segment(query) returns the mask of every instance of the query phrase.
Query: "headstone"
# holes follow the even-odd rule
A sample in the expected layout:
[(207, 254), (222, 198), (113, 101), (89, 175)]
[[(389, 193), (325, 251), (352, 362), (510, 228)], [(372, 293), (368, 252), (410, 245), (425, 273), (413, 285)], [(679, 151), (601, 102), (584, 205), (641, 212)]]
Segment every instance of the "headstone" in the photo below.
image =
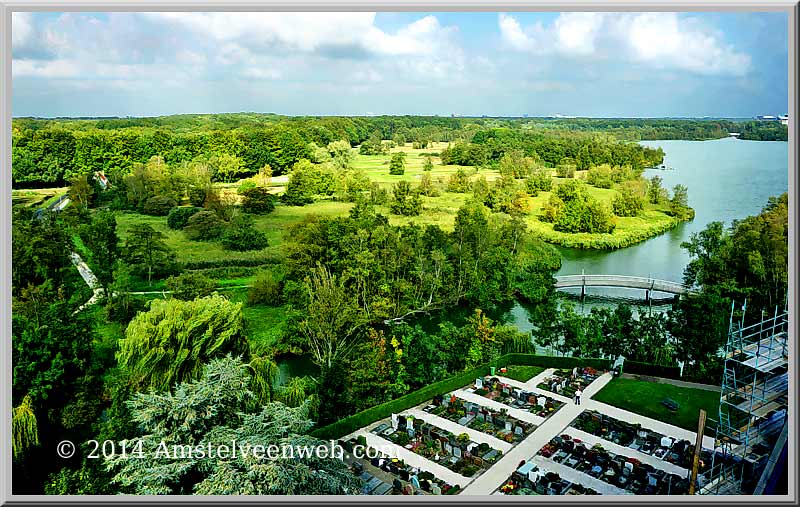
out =
[(543, 396), (539, 396), (537, 400), (537, 405), (544, 407), (547, 401), (547, 398)]
[(413, 427), (409, 427), (407, 430), (408, 434), (410, 438), (414, 438), (416, 433), (414, 428)]
[(392, 420), (392, 426), (395, 430), (398, 429), (399, 425), (399, 420), (398, 415), (393, 413), (391, 416)]
[(505, 431), (510, 432), (512, 431), (513, 426), (511, 422), (510, 421), (506, 421), (505, 424)]
[(477, 448), (479, 444), (478, 444), (475, 442), (470, 442), (467, 447), (467, 452), (471, 454), (473, 454), (473, 449)]
[(514, 429), (514, 433), (517, 435), (523, 435), (524, 431), (522, 427), (520, 426), (516, 426)]
[(470, 402), (465, 402), (464, 405), (465, 412), (471, 412), (473, 408), (473, 404)]
[(477, 378), (475, 382), (475, 385), (477, 389), (482, 389), (483, 387), (483, 381), (481, 378)]
[(442, 401), (442, 406), (447, 407), (449, 406), (449, 398), (445, 397)]
[(450, 444), (449, 442), (448, 442), (444, 444), (444, 451), (448, 454), (452, 454), (453, 452), (453, 448)]
[(491, 413), (487, 413), (485, 419), (485, 421), (491, 423), (493, 420)]
[(515, 388), (514, 390), (513, 388), (513, 396), (518, 399), (521, 397), (522, 393), (523, 392), (519, 389)]
[(435, 495), (441, 495), (441, 489), (438, 485), (434, 484), (431, 488), (432, 494)]
[(503, 386), (502, 390), (503, 394), (507, 394), (506, 395), (510, 394), (510, 390), (508, 386)]
[(417, 475), (412, 475), (410, 478), (411, 483), (414, 487), (419, 489), (421, 487)]
[(441, 454), (443, 452), (443, 448), (442, 441), (437, 439), (435, 442), (437, 453)]
[(481, 421), (485, 421), (485, 416), (482, 412), (478, 412), (477, 414), (477, 418)]
[(453, 455), (458, 458), (460, 458), (463, 456), (462, 451), (462, 450), (460, 447), (456, 446), (457, 447), (453, 447)]

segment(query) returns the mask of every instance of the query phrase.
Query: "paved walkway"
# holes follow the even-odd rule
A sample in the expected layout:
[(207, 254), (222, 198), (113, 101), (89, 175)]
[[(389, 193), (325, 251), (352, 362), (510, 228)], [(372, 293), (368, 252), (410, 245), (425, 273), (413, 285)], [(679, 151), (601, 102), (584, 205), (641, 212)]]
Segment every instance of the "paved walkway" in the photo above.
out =
[(522, 460), (529, 460), (546, 444), (554, 437), (561, 434), (566, 427), (583, 411), (583, 407), (571, 403), (562, 407), (550, 417), (530, 435), (516, 446), (467, 487), (463, 489), (463, 494), (479, 495), (484, 494), (489, 494), (502, 485), (517, 468)]
[(403, 447), (397, 445), (389, 441), (366, 430), (359, 430), (355, 435), (363, 435), (366, 439), (367, 445), (376, 449), (391, 457), (395, 457), (402, 460), (407, 464), (413, 467), (433, 473), (437, 477), (452, 485), (458, 485), (463, 486), (471, 481), (472, 479), (459, 474), (431, 460), (425, 458)]
[(487, 434), (461, 425), (457, 423), (433, 414), (424, 411), (417, 408), (413, 408), (403, 412), (403, 414), (409, 414), (415, 417), (454, 434), (458, 435), (462, 433), (466, 433), (472, 441), (479, 443), (487, 443), (491, 448), (501, 450), (505, 455), (514, 445)]
[(548, 368), (543, 371), (530, 379), (524, 383), (526, 390), (530, 391), (532, 387), (535, 388), (546, 378), (551, 376), (555, 373), (556, 369), (554, 368)]
[(563, 432), (574, 438), (577, 438), (583, 441), (587, 447), (591, 447), (596, 444), (600, 444), (605, 449), (615, 454), (622, 455), (638, 459), (640, 462), (650, 464), (655, 468), (663, 470), (666, 472), (675, 474), (681, 477), (688, 477), (688, 470), (679, 466), (650, 455), (641, 452), (618, 444), (575, 428), (569, 427)]
[(555, 472), (563, 479), (593, 489), (602, 495), (633, 495), (628, 491), (607, 483), (599, 479), (556, 462), (551, 459), (540, 456), (535, 456), (532, 460), (539, 468)]
[(496, 411), (506, 410), (509, 415), (522, 421), (534, 424), (538, 426), (544, 422), (543, 418), (528, 411), (512, 407), (476, 394), (460, 389), (453, 392), (455, 396), (462, 399)]

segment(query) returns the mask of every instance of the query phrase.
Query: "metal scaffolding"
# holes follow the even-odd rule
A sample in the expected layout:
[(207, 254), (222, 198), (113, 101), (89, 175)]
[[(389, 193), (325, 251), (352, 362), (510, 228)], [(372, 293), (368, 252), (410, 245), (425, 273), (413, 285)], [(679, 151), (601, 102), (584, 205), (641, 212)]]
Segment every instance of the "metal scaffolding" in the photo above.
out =
[(721, 388), (715, 443), (712, 465), (702, 478), (701, 494), (725, 495), (730, 494), (751, 494), (786, 422), (788, 397), (788, 313), (785, 309), (781, 311), (776, 307), (773, 316), (761, 318), (760, 322), (744, 327), (744, 314), (739, 322), (734, 322), (732, 309), (727, 342), (724, 351), (725, 365)]

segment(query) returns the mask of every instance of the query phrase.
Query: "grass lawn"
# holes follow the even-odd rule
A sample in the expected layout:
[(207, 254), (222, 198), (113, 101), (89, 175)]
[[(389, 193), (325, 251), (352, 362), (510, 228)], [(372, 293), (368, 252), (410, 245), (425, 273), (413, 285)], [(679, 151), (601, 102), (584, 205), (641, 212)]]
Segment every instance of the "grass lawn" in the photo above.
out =
[[(705, 409), (709, 418), (718, 419), (719, 392), (630, 379), (619, 378), (613, 380), (592, 399), (611, 405), (689, 430), (696, 431), (700, 409)], [(677, 402), (681, 407), (675, 412), (669, 411), (661, 402), (664, 398), (669, 398)], [(707, 435), (709, 430), (707, 425)]]
[(525, 383), (546, 369), (538, 366), (518, 365), (512, 365), (507, 367), (507, 372), (501, 375), (502, 376)]

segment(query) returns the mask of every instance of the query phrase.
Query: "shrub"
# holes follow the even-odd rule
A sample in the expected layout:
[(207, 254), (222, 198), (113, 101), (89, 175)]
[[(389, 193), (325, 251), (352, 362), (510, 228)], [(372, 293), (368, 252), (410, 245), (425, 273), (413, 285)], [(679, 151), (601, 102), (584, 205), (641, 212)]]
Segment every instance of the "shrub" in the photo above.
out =
[(432, 171), (433, 167), (433, 163), (431, 157), (426, 155), (425, 160), (425, 161), (423, 165), (423, 170), (426, 171)]
[(422, 200), (417, 189), (413, 189), (408, 181), (403, 180), (395, 184), (393, 191), (393, 198), (390, 204), (390, 208), (393, 214), (408, 216), (415, 216), (420, 214), (422, 210)]
[(248, 213), (261, 214), (266, 214), (271, 212), (275, 209), (274, 198), (265, 187), (254, 187), (239, 193), (244, 196), (242, 206), (244, 211)]
[(254, 226), (251, 218), (247, 216), (240, 216), (235, 219), (229, 224), (224, 233), (222, 239), (222, 245), (225, 249), (239, 251), (243, 251), (260, 250), (268, 246), (268, 241), (265, 233), (257, 230)]
[(170, 197), (157, 195), (151, 197), (145, 201), (142, 211), (144, 214), (154, 216), (165, 216), (169, 213), (171, 209), (177, 205), (176, 201)]
[(405, 153), (399, 152), (392, 155), (390, 163), (390, 169), (389, 173), (392, 175), (403, 175), (405, 170)]
[(369, 189), (369, 202), (374, 205), (380, 205), (385, 204), (388, 200), (388, 193), (386, 189), (382, 187), (379, 183), (375, 182), (371, 182)]
[(614, 197), (612, 205), (613, 209), (615, 215), (623, 217), (631, 217), (636, 216), (644, 210), (645, 200), (643, 195), (629, 182), (627, 182), (620, 187), (618, 195)]
[(469, 177), (463, 168), (459, 168), (456, 173), (453, 174), (449, 177), (447, 185), (447, 191), (461, 193), (466, 193), (470, 191), (471, 186)]
[(198, 207), (202, 207), (205, 202), (207, 197), (208, 189), (200, 187), (192, 187), (188, 192), (189, 200), (192, 206)]
[(255, 182), (250, 179), (246, 179), (248, 180), (243, 180), (237, 189), (237, 194), (244, 195), (248, 191), (258, 187)]
[(182, 300), (187, 301), (193, 300), (199, 297), (204, 297), (212, 294), (216, 287), (215, 281), (200, 273), (192, 272), (187, 272), (176, 276), (171, 276), (165, 280), (165, 284), (168, 290), (172, 293), (172, 297)]
[(189, 218), (186, 225), (183, 230), (189, 239), (196, 240), (209, 240), (218, 238), (223, 232), (225, 228), (225, 224), (215, 212), (204, 210), (196, 213)]
[(282, 304), (283, 299), (282, 290), (282, 280), (277, 276), (273, 270), (264, 270), (259, 273), (248, 292), (247, 301), (249, 305), (263, 304), (269, 306), (278, 306)]
[(419, 193), (428, 197), (434, 197), (439, 196), (439, 191), (434, 185), (430, 173), (423, 173), (421, 177), (420, 182), (418, 188)]
[(586, 178), (587, 183), (595, 187), (608, 189), (612, 188), (613, 184), (611, 167), (606, 164), (589, 169)]
[(202, 208), (191, 206), (183, 206), (181, 207), (175, 207), (170, 210), (167, 216), (167, 224), (169, 228), (175, 230), (182, 229), (186, 226), (188, 221), (191, 216), (203, 210)]

